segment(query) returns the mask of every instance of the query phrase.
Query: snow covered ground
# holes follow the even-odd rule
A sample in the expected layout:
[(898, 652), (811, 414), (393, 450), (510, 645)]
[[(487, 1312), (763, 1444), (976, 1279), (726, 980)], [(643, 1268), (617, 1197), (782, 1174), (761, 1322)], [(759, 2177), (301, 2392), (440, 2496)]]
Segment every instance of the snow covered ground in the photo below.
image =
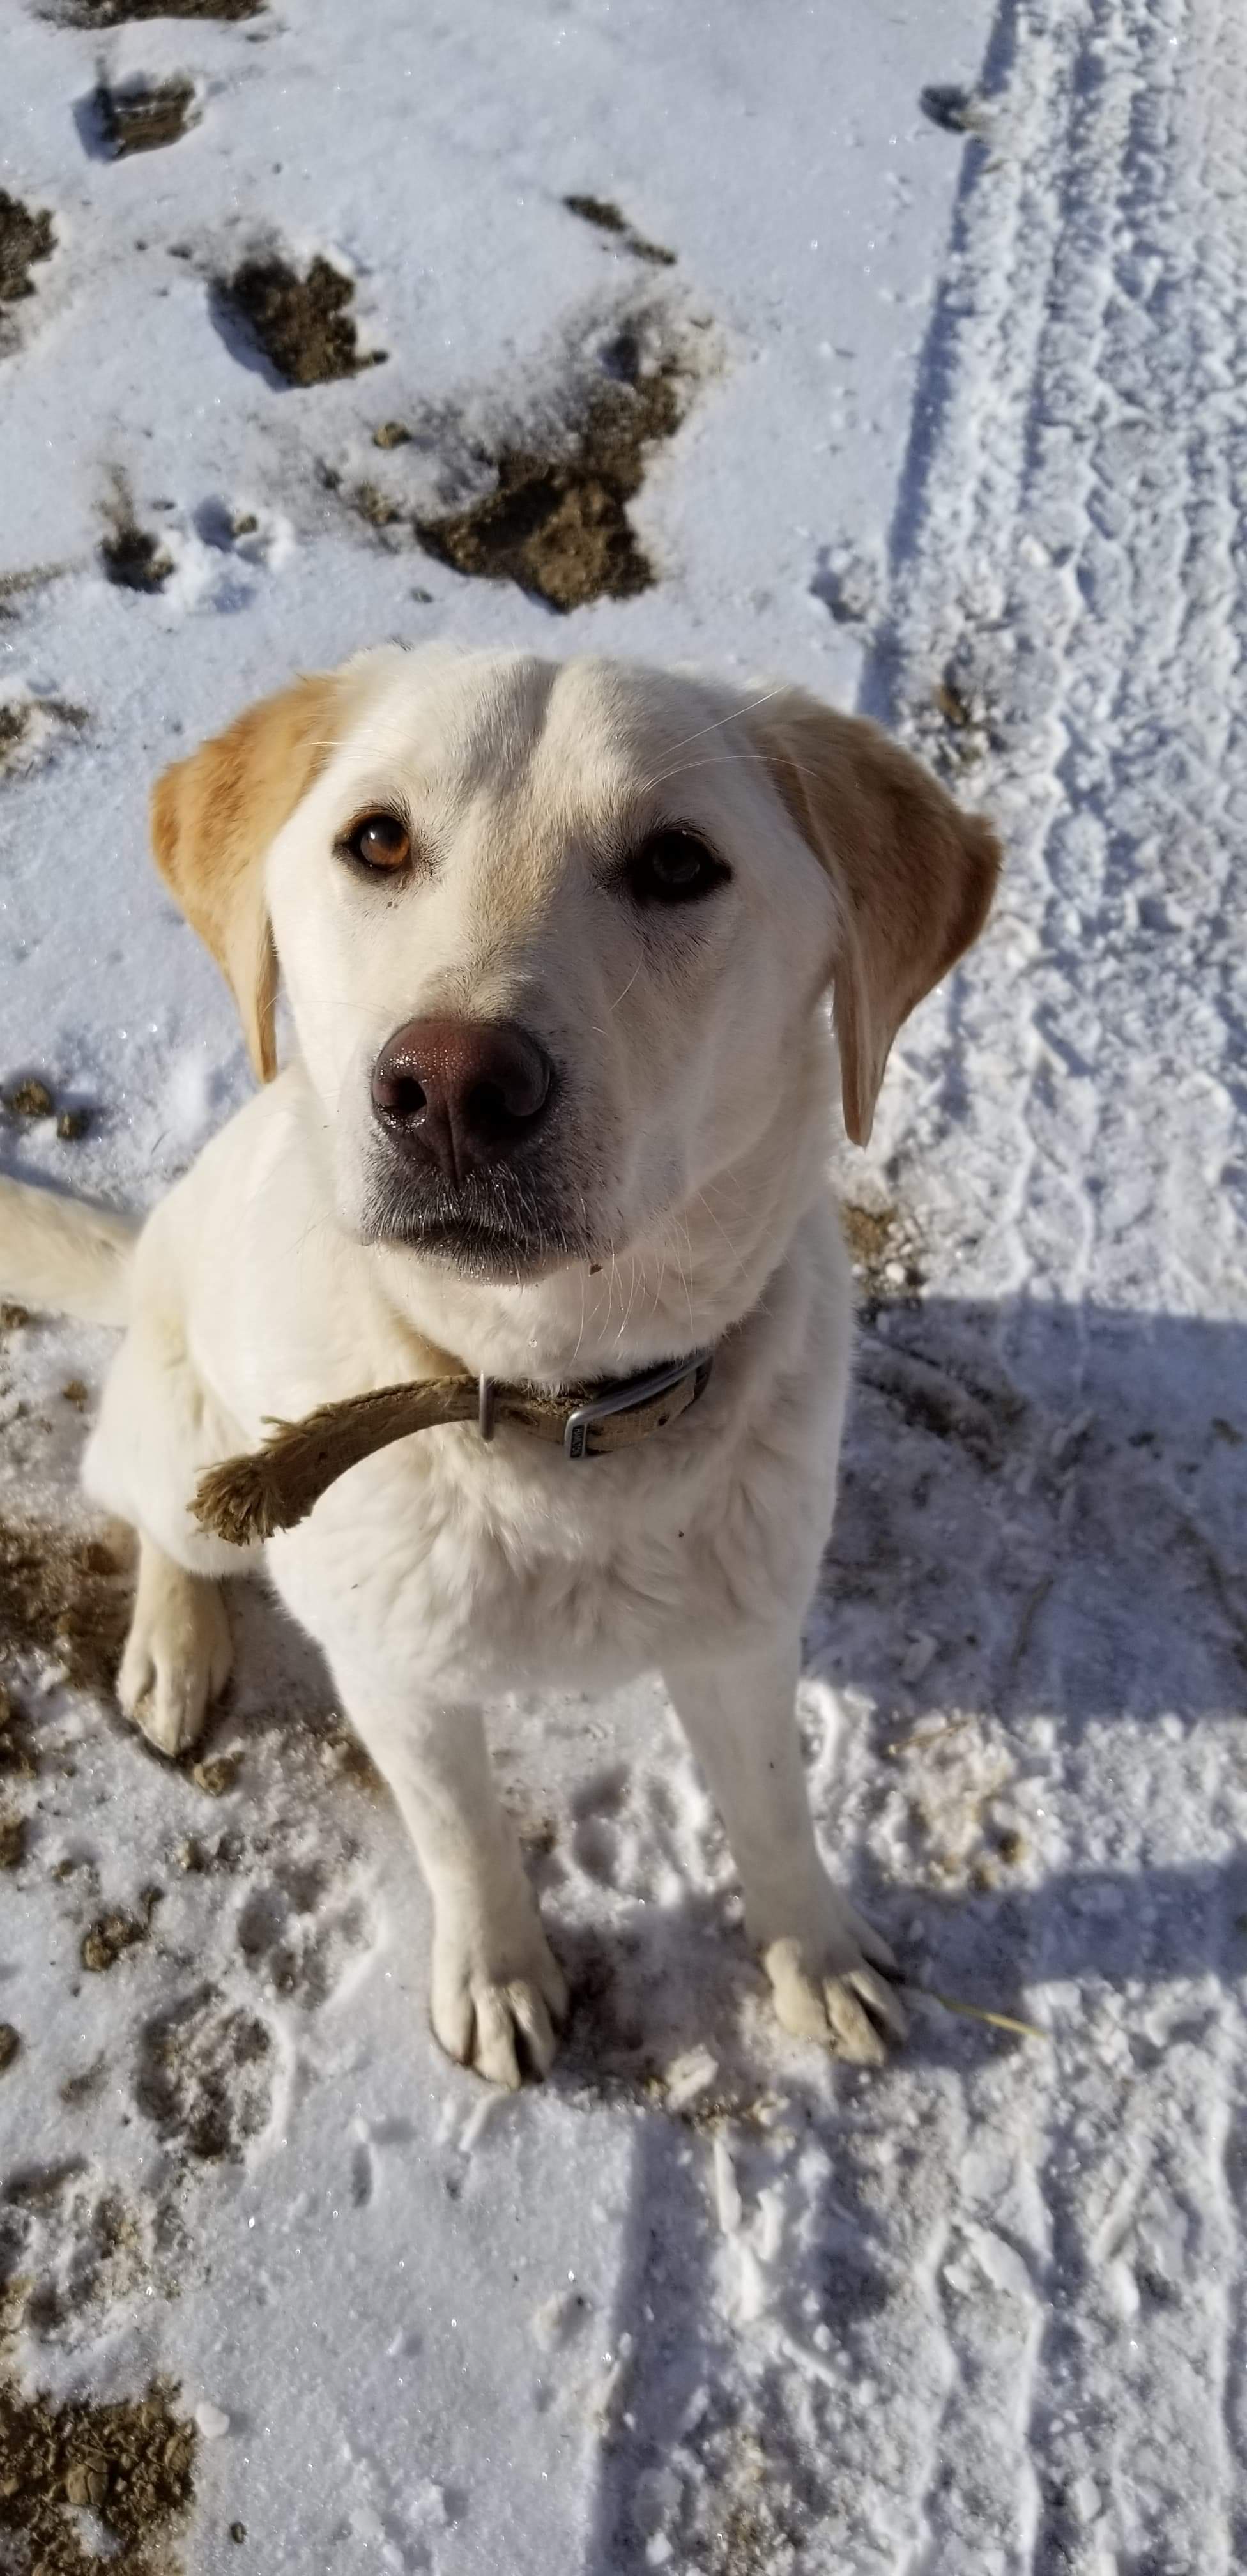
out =
[[(1008, 881), (983, 947), (902, 1038), (870, 1158), (843, 1158), (864, 1299), (858, 1397), (805, 1691), (809, 1762), (826, 1845), (921, 1985), (1034, 2026), (1028, 2039), (917, 2000), (911, 2046), (881, 2075), (839, 2068), (777, 2036), (744, 1947), (721, 1835), (655, 1695), (504, 1713), (499, 1760), (578, 2005), (551, 2086), (500, 2102), (439, 2058), (423, 2023), (426, 1913), (401, 1830), (340, 1729), (316, 1661), (258, 1594), (240, 1601), (241, 1675), (194, 1772), (164, 1769), (118, 1721), (103, 1684), (125, 1588), (112, 1536), (84, 1519), (73, 1474), (105, 1338), (0, 1315), (0, 1655), (13, 1713), (0, 1741), (0, 2020), (18, 2039), (0, 2079), (0, 2566), (133, 2569), (829, 2576), (1229, 2576), (1247, 2552), (1247, 1608), (1241, 1566), (1247, 1515), (1247, 957), (1235, 844), (1247, 821), (1242, 537), (1247, 489), (1247, 24), (1235, 0), (783, 0), (697, 12), (630, 0), (374, 0), (134, 22), (96, 0), (47, 16), (8, 0), (4, 190), (32, 211), (30, 294), (0, 305), (0, 973), (3, 1166), (146, 1205), (246, 1091), (226, 997), (149, 870), (142, 808), (153, 769), (282, 676), (390, 634), (612, 650), (786, 672), (896, 724), (1007, 827)], [(676, 358), (686, 413), (630, 508), (654, 585), (572, 610), (451, 570), (411, 530), (490, 489), (493, 457), (575, 435), (595, 373), (629, 345)], [(387, 357), (335, 382), (284, 385), (219, 289), (257, 254), (305, 271), (318, 253), (352, 279), (359, 352)], [(159, 149), (110, 159), (95, 89), (189, 83), (188, 130)], [(661, 261), (562, 202), (608, 200)]]

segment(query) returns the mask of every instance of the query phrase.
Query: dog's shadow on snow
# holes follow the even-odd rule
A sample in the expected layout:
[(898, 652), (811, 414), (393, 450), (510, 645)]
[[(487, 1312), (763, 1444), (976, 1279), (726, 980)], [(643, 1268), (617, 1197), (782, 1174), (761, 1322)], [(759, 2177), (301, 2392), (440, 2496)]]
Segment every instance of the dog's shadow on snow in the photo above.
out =
[[(881, 1308), (864, 1318), (837, 1516), (809, 1641), (810, 1675), (839, 1694), (857, 1741), (843, 1746), (852, 1813), (840, 1834), (833, 1787), (820, 1802), (820, 1828), (853, 1894), (929, 1989), (984, 2009), (1048, 2019), (1077, 2043), (1076, 1984), (1117, 1994), (1135, 2072), (1161, 2052), (1151, 2013), (1171, 1979), (1247, 1974), (1247, 1851), (1205, 1864), (1146, 1859), (1149, 1745), (1173, 1755), (1194, 1725), (1222, 1730), (1231, 1763), (1247, 1762), (1247, 1606), (1242, 1569), (1247, 1513), (1247, 1325), (1018, 1301), (996, 1307), (936, 1298)], [(651, 2111), (637, 2122), (630, 2227), (609, 2341), (633, 2360), (620, 2418), (602, 2452), (596, 2518), (581, 2576), (643, 2568), (662, 2513), (654, 2476), (682, 2438), (713, 2485), (741, 2439), (721, 2411), (715, 2370), (730, 2341), (721, 2301), (724, 2246), (701, 2129), (724, 2128), (738, 2162), (760, 2151), (748, 2081), (752, 1967), (730, 1902), (641, 1911), (621, 1957), (593, 1959), (562, 2082), (591, 2092), (594, 2046), (600, 2087), (646, 2097), (645, 2008), (659, 2011), (653, 2063), (700, 2038), (716, 2062), (716, 2079), (674, 2116), (654, 2083)], [(839, 2359), (851, 2365), (863, 2320), (896, 2290), (911, 2255), (855, 2196), (853, 2160), (858, 2133), (887, 2131), (893, 2075), (822, 2066), (784, 2086), (784, 2119), (829, 2158), (835, 2182), (814, 2189), (799, 2280), (828, 2285), (821, 2315)], [(921, 2002), (899, 2071), (930, 2071), (933, 2121), (1004, 2053), (1043, 2046)], [(817, 2449), (798, 2442), (778, 2400), (762, 2429), (770, 2493), (786, 2497), (787, 2525), (755, 2536), (778, 2553), (815, 2529), (825, 2508)], [(1103, 1798), (1106, 1775), (1120, 1781), (1126, 1861), (1113, 1865), (1114, 1816), (1086, 1862), (1044, 1866), (1045, 1784), (1059, 1782), (1063, 1813)], [(685, 1997), (688, 2032), (662, 2026), (666, 1975)], [(752, 2505), (726, 2499), (721, 2532), (747, 2526)], [(724, 2564), (709, 2544), (690, 2531), (688, 2564)], [(870, 1826), (908, 1814), (903, 1840)]]

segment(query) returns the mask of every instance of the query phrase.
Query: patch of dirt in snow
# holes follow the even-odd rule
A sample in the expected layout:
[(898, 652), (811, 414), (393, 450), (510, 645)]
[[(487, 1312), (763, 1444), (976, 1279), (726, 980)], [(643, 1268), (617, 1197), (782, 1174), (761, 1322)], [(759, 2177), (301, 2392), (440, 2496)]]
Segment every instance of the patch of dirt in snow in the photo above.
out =
[[(55, 1134), (59, 1141), (79, 1142), (90, 1132), (93, 1112), (86, 1104), (58, 1098), (40, 1075), (27, 1074), (0, 1092), (0, 1110), (24, 1121), (55, 1120)], [(28, 1311), (12, 1301), (0, 1302), (0, 1337), (31, 1322)], [(62, 723), (75, 729), (89, 721), (86, 711), (51, 701), (34, 701), (40, 715), (55, 704)], [(71, 1392), (73, 1381), (63, 1391), (74, 1401), (82, 1400)]]
[(920, 1294), (925, 1278), (916, 1225), (901, 1209), (885, 1200), (873, 1205), (851, 1201), (840, 1201), (840, 1219), (849, 1251), (859, 1302), (868, 1320), (878, 1307), (905, 1297), (912, 1301)]
[(0, 1782), (7, 1786), (16, 1781), (33, 1779), (38, 1774), (38, 1758), (31, 1742), (24, 1718), (15, 1707), (4, 1685), (0, 1682)]
[[(23, 1119), (40, 1120), (52, 1116), (54, 1107), (54, 1098), (49, 1088), (38, 1075), (25, 1075), (3, 1094), (3, 1106), (10, 1114)], [(12, 1317), (13, 1311), (10, 1307), (7, 1315)]]
[(13, 570), (0, 575), (0, 621), (10, 622), (18, 615), (17, 603), (22, 599), (36, 594), (61, 577), (67, 567), (58, 563), (50, 563)]
[(114, 2183), (100, 2180), (83, 2158), (68, 2157), (56, 2165), (20, 2167), (9, 2175), (0, 2194), (0, 2303), (6, 2335), (26, 2334), (36, 2343), (71, 2352), (98, 2335), (102, 2321), (154, 2289), (167, 2298), (177, 2294), (174, 2258), (181, 2250), (183, 2231), (172, 2204), (147, 2203), (134, 2208)]
[(114, 472), (104, 514), (108, 532), (100, 545), (100, 557), (106, 577), (112, 585), (140, 592), (154, 592), (162, 589), (174, 570), (173, 559), (159, 537), (138, 524), (128, 482), (122, 473)]
[(197, 19), (238, 22), (264, 14), (265, 0), (60, 0), (59, 7), (54, 4), (48, 13), (66, 25), (98, 30), (156, 18)]
[(102, 81), (95, 92), (91, 105), (101, 138), (115, 159), (171, 145), (187, 132), (195, 99), (194, 83), (187, 77), (176, 75), (162, 81), (135, 80), (113, 87)]
[(240, 325), (280, 380), (290, 386), (304, 388), (354, 375), (385, 360), (386, 351), (359, 352), (355, 320), (350, 309), (355, 293), (353, 281), (318, 253), (302, 277), (281, 257), (274, 253), (245, 260), (230, 276), (217, 279), (216, 300), (226, 319)]
[(774, 2576), (797, 2563), (796, 2554), (817, 2526), (821, 2508), (814, 2464), (778, 2459), (755, 2430), (740, 2428), (729, 2406), (716, 2428), (704, 2427), (699, 2456), (704, 2478), (699, 2510), (690, 2515), (681, 2534), (683, 2566), (703, 2576)]
[(674, 436), (687, 413), (693, 383), (689, 363), (670, 351), (651, 356), (641, 327), (626, 322), (602, 351), (601, 370), (542, 437), (502, 439), (486, 456), (495, 477), (491, 490), (446, 516), (417, 516), (415, 531), (426, 552), (463, 574), (514, 582), (562, 613), (602, 598), (630, 598), (650, 588), (658, 578), (627, 514), (641, 488), (653, 448)]
[(22, 2563), (44, 2576), (85, 2576), (105, 2559), (118, 2576), (152, 2576), (172, 2570), (169, 2545), (185, 2521), (194, 2500), (197, 2428), (175, 2412), (176, 2388), (156, 2380), (139, 2396), (106, 2403), (55, 2401), (42, 2392), (27, 2393), (13, 2377), (0, 2380), (0, 2532), (9, 2534), (22, 2550)]
[(990, 628), (967, 623), (925, 698), (919, 697), (907, 710), (910, 737), (934, 769), (954, 788), (967, 785), (993, 754), (1003, 751), (1005, 740), (1003, 704), (1004, 679), (999, 645), (995, 643)]
[(564, 197), (563, 204), (569, 212), (618, 243), (619, 247), (651, 265), (670, 267), (676, 264), (677, 254), (661, 245), (654, 243), (637, 233), (613, 201), (599, 198), (591, 194), (572, 194)]
[(960, 84), (929, 84), (920, 91), (918, 105), (928, 120), (943, 130), (955, 134), (983, 134), (990, 130), (992, 119), (989, 111), (974, 91)]
[(241, 2160), (246, 2144), (262, 2132), (268, 2122), (272, 2091), (272, 2035), (267, 2025), (251, 2012), (225, 2002), (216, 1988), (208, 1986), (172, 2005), (149, 2023), (141, 2038), (135, 2100), (160, 2135), (197, 2161)]
[(101, 1694), (110, 1693), (129, 1612), (128, 1570), (117, 1551), (96, 1533), (21, 1519), (8, 1510), (0, 1512), (0, 1663), (9, 1655), (49, 1654), (73, 1683)]
[(137, 1915), (129, 1915), (119, 1910), (113, 1910), (99, 1917), (88, 1929), (81, 1941), (80, 1954), (83, 1967), (90, 1973), (105, 1974), (128, 1952), (149, 1939), (154, 1912), (163, 1892), (158, 1888), (147, 1888), (141, 1896), (142, 1913)]
[(0, 701), (0, 778), (27, 774), (49, 757), (59, 738), (81, 732), (89, 720), (86, 709), (55, 698), (15, 697)]
[[(36, 282), (31, 272), (34, 265), (49, 258), (56, 244), (52, 216), (47, 210), (31, 208), (4, 190), (0, 190), (0, 307), (9, 306), (34, 294)], [(15, 345), (15, 335), (0, 313), (0, 355)]]

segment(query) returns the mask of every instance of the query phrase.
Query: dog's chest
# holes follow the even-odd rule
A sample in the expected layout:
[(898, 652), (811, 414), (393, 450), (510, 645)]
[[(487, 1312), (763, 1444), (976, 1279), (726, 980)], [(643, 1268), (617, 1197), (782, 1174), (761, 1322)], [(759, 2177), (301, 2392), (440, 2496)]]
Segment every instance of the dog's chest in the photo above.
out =
[(807, 1594), (830, 1499), (825, 1475), (792, 1475), (792, 1458), (727, 1426), (718, 1438), (676, 1433), (627, 1458), (592, 1461), (578, 1468), (515, 1433), (483, 1454), (470, 1431), (427, 1434), (366, 1463), (329, 1491), (307, 1524), (273, 1543), (269, 1558), (280, 1592), (344, 1676), (358, 1666), (395, 1676), (395, 1685), (478, 1698), (529, 1685), (596, 1689), (694, 1650), (700, 1637), (730, 1651), (731, 1637)]

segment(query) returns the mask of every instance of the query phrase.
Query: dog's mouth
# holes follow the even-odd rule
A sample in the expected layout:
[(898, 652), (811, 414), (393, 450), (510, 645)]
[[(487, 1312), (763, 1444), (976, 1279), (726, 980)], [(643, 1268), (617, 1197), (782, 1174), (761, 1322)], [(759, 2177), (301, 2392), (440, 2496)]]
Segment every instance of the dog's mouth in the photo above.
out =
[(374, 1171), (359, 1230), (364, 1243), (406, 1247), (419, 1255), (446, 1263), (468, 1279), (494, 1283), (536, 1278), (596, 1257), (582, 1208), (574, 1214), (530, 1177), (504, 1166), (469, 1177), (456, 1186), (439, 1177), (413, 1185), (409, 1174), (388, 1164)]

